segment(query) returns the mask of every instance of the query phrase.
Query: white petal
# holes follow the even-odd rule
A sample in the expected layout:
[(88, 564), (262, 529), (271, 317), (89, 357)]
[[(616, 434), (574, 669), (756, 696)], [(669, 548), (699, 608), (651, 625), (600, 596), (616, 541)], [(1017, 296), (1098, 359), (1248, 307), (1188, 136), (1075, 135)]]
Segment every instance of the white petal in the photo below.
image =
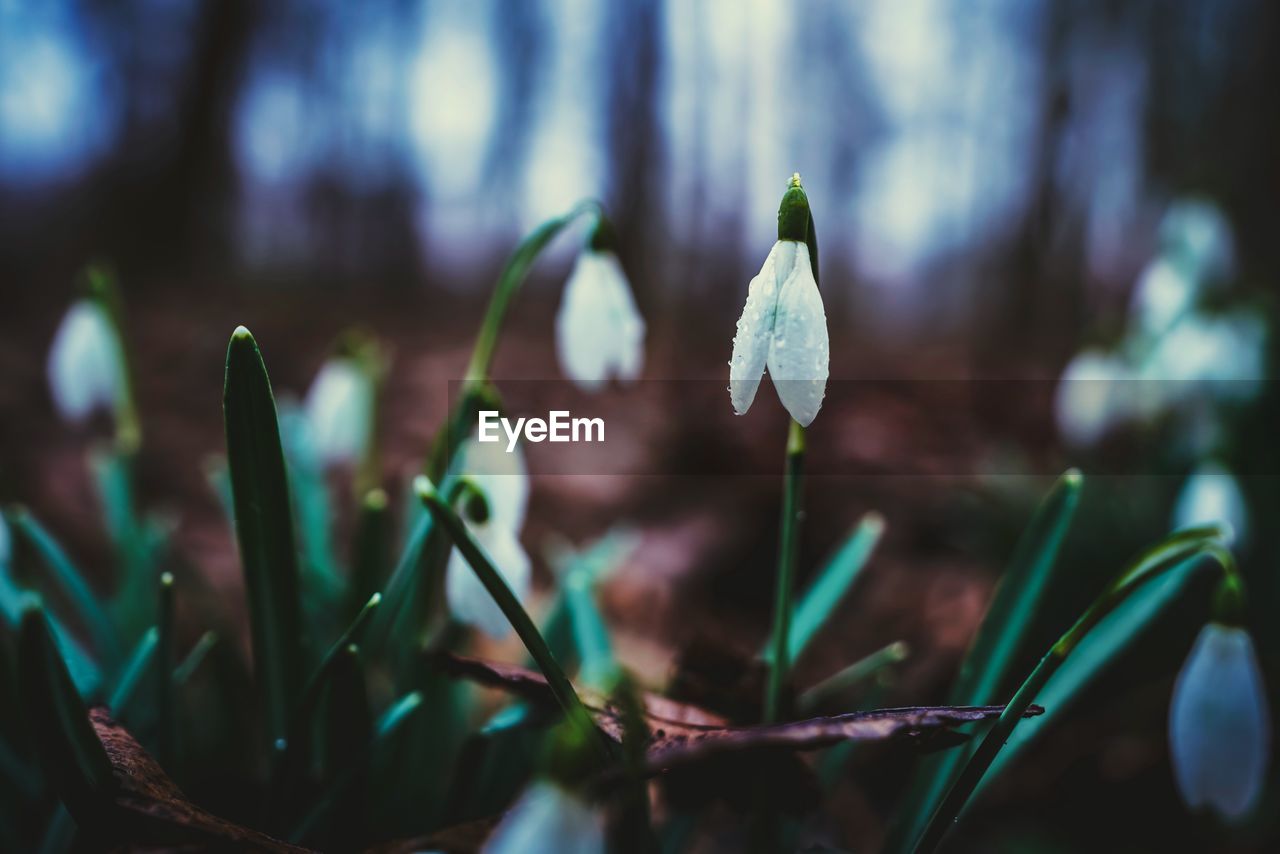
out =
[[(446, 571), (446, 598), (453, 616), (462, 623), (473, 626), (498, 640), (507, 637), (511, 629), (509, 622), (462, 554), (455, 548), (451, 554)], [(468, 528), (521, 603), (528, 602), (531, 590), (531, 566), (530, 559), (514, 533), (500, 525), (491, 522), (484, 524), (468, 523)]]
[(526, 462), (519, 442), (510, 453), (506, 449), (506, 439), (504, 435), (499, 442), (481, 442), (471, 439), (462, 446), (455, 471), (470, 478), (484, 491), (489, 504), (491, 524), (497, 524), (517, 535), (523, 526), (527, 507), (530, 486)]
[(49, 355), (48, 374), (53, 400), (62, 416), (71, 421), (83, 420), (98, 408), (110, 409), (116, 404), (123, 390), (123, 366), (120, 346), (114, 327), (102, 306), (91, 300), (79, 300), (71, 306), (56, 332)]
[(1173, 513), (1172, 528), (1177, 529), (1221, 522), (1227, 522), (1234, 531), (1234, 543), (1243, 543), (1247, 535), (1248, 514), (1245, 498), (1237, 480), (1226, 468), (1215, 462), (1208, 462), (1199, 467), (1187, 480), (1179, 494)]
[(775, 322), (768, 355), (768, 369), (783, 404), (794, 419), (803, 426), (808, 426), (815, 418), (821, 406), (829, 373), (829, 338), (823, 302), (810, 265), (808, 246), (790, 241), (795, 248), (794, 262), (788, 276), (780, 285)]
[(1234, 266), (1234, 241), (1230, 225), (1217, 206), (1203, 198), (1182, 199), (1172, 205), (1161, 222), (1160, 233), (1162, 249), (1178, 257), (1197, 281), (1206, 284), (1229, 277)]
[(1179, 318), (1193, 307), (1197, 298), (1197, 283), (1189, 276), (1184, 267), (1163, 256), (1156, 256), (1143, 269), (1131, 299), (1130, 316), (1134, 331), (1145, 336), (1158, 336), (1171, 327)]
[(306, 398), (305, 407), (310, 426), (310, 434), (315, 452), (323, 463), (336, 463), (353, 461), (363, 453), (369, 438), (373, 401), (373, 389), (368, 377), (352, 359), (335, 357), (324, 364), (311, 385)]
[(645, 325), (637, 310), (627, 279), (615, 255), (610, 252), (586, 251), (580, 254), (566, 286), (556, 321), (557, 351), (562, 369), (569, 378), (585, 390), (595, 390), (612, 376), (628, 381), (637, 377), (642, 369)]
[(1189, 807), (1210, 806), (1228, 820), (1241, 819), (1257, 801), (1265, 778), (1270, 747), (1270, 724), (1264, 686), (1251, 639), (1245, 630), (1211, 623), (1201, 631), (1178, 677), (1170, 706), (1170, 754), (1179, 791)]
[(757, 392), (767, 361), (777, 307), (779, 284), (777, 280), (777, 268), (781, 263), (789, 271), (794, 262), (795, 243), (791, 241), (777, 241), (768, 255), (758, 275), (751, 280), (745, 305), (737, 326), (730, 365), (730, 396), (735, 412), (741, 416), (748, 411)]
[(1131, 412), (1125, 402), (1130, 371), (1122, 359), (1098, 350), (1090, 350), (1078, 354), (1065, 369), (1055, 393), (1054, 411), (1059, 431), (1069, 444), (1079, 447), (1086, 447), (1093, 444)]
[(577, 797), (551, 782), (542, 781), (531, 784), (503, 818), (483, 847), (484, 854), (603, 854), (605, 847), (604, 823), (601, 814)]

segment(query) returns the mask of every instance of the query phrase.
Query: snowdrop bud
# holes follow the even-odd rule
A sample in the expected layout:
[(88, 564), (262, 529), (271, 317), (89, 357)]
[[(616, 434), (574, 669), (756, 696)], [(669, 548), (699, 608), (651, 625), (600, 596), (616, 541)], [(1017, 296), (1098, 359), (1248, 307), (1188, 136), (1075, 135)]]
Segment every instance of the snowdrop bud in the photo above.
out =
[(1161, 251), (1178, 260), (1199, 284), (1206, 284), (1230, 277), (1234, 263), (1234, 242), (1230, 224), (1217, 206), (1202, 198), (1182, 199), (1171, 206), (1163, 218), (1160, 227)]
[(530, 785), (504, 817), (481, 850), (486, 854), (602, 854), (606, 849), (604, 821), (601, 813), (572, 793), (551, 781), (539, 781)]
[(1178, 789), (1188, 808), (1210, 807), (1230, 822), (1244, 818), (1256, 802), (1265, 779), (1270, 748), (1270, 720), (1263, 681), (1250, 636), (1244, 628), (1212, 621), (1201, 631), (1175, 683), (1169, 715), (1170, 753)]
[(566, 285), (556, 320), (557, 351), (562, 370), (579, 387), (588, 391), (596, 390), (612, 377), (625, 381), (635, 380), (643, 369), (645, 324), (637, 309), (628, 281), (615, 253), (612, 227), (601, 217), (586, 248), (578, 257)]
[(815, 277), (807, 239), (811, 225), (807, 199), (796, 174), (784, 196), (778, 215), (778, 239), (759, 272), (750, 282), (746, 302), (737, 326), (730, 366), (730, 398), (736, 413), (742, 415), (751, 407), (766, 366), (785, 408), (797, 422), (806, 427), (814, 420), (821, 406), (829, 370), (829, 340), (824, 306)]
[(317, 374), (306, 396), (305, 406), (314, 452), (325, 465), (355, 461), (362, 455), (370, 438), (374, 392), (372, 379), (353, 357), (337, 357), (327, 361)]
[(1142, 336), (1155, 337), (1165, 332), (1184, 314), (1192, 309), (1196, 303), (1198, 286), (1184, 267), (1163, 256), (1155, 256), (1144, 268), (1140, 275), (1130, 303), (1129, 315), (1133, 331)]
[(1068, 443), (1077, 447), (1087, 447), (1096, 443), (1112, 428), (1129, 414), (1125, 380), (1130, 378), (1129, 368), (1120, 357), (1097, 350), (1087, 350), (1074, 357), (1064, 371), (1055, 394), (1054, 410), (1059, 432)]
[(80, 299), (71, 306), (56, 332), (49, 355), (48, 374), (53, 400), (60, 414), (68, 421), (82, 421), (97, 409), (113, 410), (123, 398), (125, 377), (121, 344), (115, 327), (105, 307), (95, 299)]
[[(483, 522), (463, 513), (465, 524), (518, 599), (525, 603), (531, 595), (531, 561), (519, 540), (527, 506), (529, 487), (526, 465), (518, 444), (515, 451), (507, 453), (502, 443), (480, 443), (470, 439), (460, 451), (460, 471), (486, 496), (487, 517)], [(473, 626), (500, 640), (509, 634), (511, 625), (460, 552), (454, 548), (446, 570), (446, 596), (452, 615), (461, 622)]]
[(1200, 466), (1186, 481), (1177, 498), (1173, 512), (1172, 525), (1174, 530), (1206, 524), (1226, 522), (1234, 533), (1233, 542), (1244, 542), (1248, 532), (1248, 511), (1244, 495), (1236, 478), (1222, 465), (1211, 461)]

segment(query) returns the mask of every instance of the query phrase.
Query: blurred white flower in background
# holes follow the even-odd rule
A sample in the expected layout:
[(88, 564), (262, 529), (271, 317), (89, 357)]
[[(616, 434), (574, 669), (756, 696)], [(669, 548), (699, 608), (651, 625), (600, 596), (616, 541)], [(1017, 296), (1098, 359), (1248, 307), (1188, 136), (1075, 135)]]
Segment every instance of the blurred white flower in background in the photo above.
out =
[(1144, 267), (1134, 291), (1130, 305), (1130, 322), (1137, 333), (1145, 337), (1153, 337), (1164, 333), (1184, 314), (1194, 306), (1197, 296), (1196, 282), (1190, 278), (1181, 266), (1161, 256), (1157, 256)]
[(1224, 522), (1230, 525), (1233, 533), (1232, 542), (1237, 544), (1244, 543), (1248, 534), (1248, 510), (1244, 495), (1236, 478), (1220, 463), (1212, 461), (1203, 464), (1187, 479), (1178, 496), (1173, 511), (1172, 526), (1174, 530), (1202, 525)]
[(1270, 752), (1270, 720), (1263, 681), (1250, 635), (1242, 628), (1211, 622), (1201, 631), (1175, 683), (1169, 718), (1170, 753), (1178, 789), (1185, 803), (1192, 808), (1210, 807), (1228, 821), (1238, 820), (1250, 811), (1262, 790)]
[(370, 437), (374, 391), (372, 379), (353, 357), (333, 357), (323, 365), (310, 386), (305, 401), (305, 409), (310, 428), (310, 439), (314, 452), (323, 464), (352, 463), (363, 454)]
[[(531, 560), (518, 538), (524, 522), (529, 492), (529, 481), (525, 462), (518, 444), (512, 453), (506, 452), (504, 443), (481, 443), (470, 439), (462, 449), (457, 473), (468, 478), (483, 491), (488, 505), (488, 518), (483, 520), (472, 519), (464, 506), (462, 516), (469, 530), (519, 600), (526, 603), (531, 593)], [(451, 552), (446, 572), (446, 596), (451, 613), (460, 622), (473, 626), (498, 640), (507, 637), (511, 630), (509, 622), (458, 549)]]
[(1122, 357), (1099, 350), (1087, 350), (1074, 357), (1064, 371), (1056, 391), (1054, 408), (1058, 429), (1066, 441), (1074, 446), (1085, 447), (1095, 444), (1113, 427), (1128, 416), (1130, 371)]
[(730, 395), (735, 412), (740, 415), (748, 411), (758, 390), (766, 365), (781, 401), (793, 418), (804, 427), (814, 420), (822, 404), (829, 368), (829, 340), (824, 306), (811, 266), (809, 248), (802, 242), (780, 239), (774, 245), (757, 276), (751, 280), (745, 305), (737, 326), (730, 366)]
[(1182, 265), (1187, 276), (1202, 287), (1228, 279), (1234, 273), (1235, 259), (1234, 240), (1229, 222), (1219, 208), (1212, 202), (1203, 198), (1191, 197), (1176, 201), (1169, 208), (1162, 219), (1159, 231), (1159, 240), (1162, 253)]
[[(1055, 413), (1061, 434), (1069, 444), (1083, 448), (1098, 442), (1109, 429), (1125, 422), (1146, 421), (1174, 412), (1182, 418), (1182, 443), (1193, 452), (1203, 453), (1221, 439), (1220, 406), (1250, 402), (1257, 397), (1265, 379), (1269, 330), (1266, 318), (1249, 307), (1209, 313), (1201, 306), (1208, 291), (1231, 276), (1235, 266), (1232, 230), (1220, 210), (1208, 201), (1193, 198), (1173, 202), (1161, 222), (1157, 252), (1142, 271), (1131, 300), (1126, 334), (1112, 354), (1090, 349), (1076, 356), (1064, 371), (1055, 400)], [(1121, 386), (1117, 379), (1138, 380)]]
[(539, 781), (530, 785), (503, 818), (482, 849), (485, 854), (602, 854), (606, 849), (604, 821), (601, 813), (572, 793), (551, 781)]
[(125, 380), (122, 346), (113, 322), (102, 304), (92, 299), (81, 299), (72, 304), (55, 333), (48, 360), (47, 373), (54, 402), (63, 419), (74, 422), (82, 421), (98, 409), (114, 411), (123, 397)]
[(579, 255), (566, 285), (556, 320), (557, 353), (564, 373), (581, 388), (588, 391), (597, 389), (612, 377), (625, 381), (635, 380), (643, 369), (645, 324), (637, 309), (628, 281), (615, 253), (607, 249), (588, 247)]

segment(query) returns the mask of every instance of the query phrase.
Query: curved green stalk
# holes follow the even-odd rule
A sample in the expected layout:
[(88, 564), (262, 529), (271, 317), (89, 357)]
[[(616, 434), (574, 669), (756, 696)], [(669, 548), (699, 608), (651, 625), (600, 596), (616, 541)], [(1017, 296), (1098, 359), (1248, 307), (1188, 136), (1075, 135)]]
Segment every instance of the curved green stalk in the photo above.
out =
[(802, 516), (802, 487), (805, 438), (804, 428), (793, 419), (790, 424), (786, 456), (786, 466), (779, 555), (772, 636), (773, 644), (765, 702), (765, 723), (775, 722), (783, 712), (783, 698), (787, 687), (791, 662), (790, 626), (795, 567), (798, 551), (800, 521)]
[(1090, 630), (1134, 592), (1150, 581), (1197, 555), (1214, 558), (1226, 575), (1238, 578), (1238, 571), (1232, 554), (1220, 543), (1223, 532), (1219, 526), (1211, 525), (1180, 531), (1135, 559), (1112, 582), (1075, 623), (1048, 651), (1019, 688), (965, 766), (929, 822), (914, 848), (915, 852), (932, 852), (955, 823), (969, 798), (1024, 713), (1053, 674)]
[(597, 744), (604, 758), (610, 758), (611, 753), (603, 737), (530, 617), (497, 569), (472, 536), (449, 503), (424, 476), (415, 479), (415, 492), (425, 505), (438, 525), (447, 533), (509, 622), (542, 672), (570, 724)]

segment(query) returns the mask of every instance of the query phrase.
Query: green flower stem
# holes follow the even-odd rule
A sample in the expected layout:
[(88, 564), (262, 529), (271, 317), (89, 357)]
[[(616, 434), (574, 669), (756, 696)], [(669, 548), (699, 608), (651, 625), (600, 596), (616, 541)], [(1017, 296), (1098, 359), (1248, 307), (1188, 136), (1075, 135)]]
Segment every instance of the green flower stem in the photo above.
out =
[(93, 265), (85, 270), (86, 290), (90, 298), (98, 301), (105, 311), (116, 335), (122, 371), (115, 408), (116, 447), (124, 457), (132, 457), (140, 447), (142, 440), (141, 422), (136, 404), (131, 366), (131, 354), (124, 331), (123, 314), (123, 301), (113, 275), (105, 266)]
[(793, 419), (790, 425), (786, 453), (786, 463), (779, 556), (772, 637), (773, 645), (765, 703), (765, 723), (776, 722), (784, 711), (783, 701), (788, 682), (790, 663), (790, 626), (795, 566), (797, 558), (800, 522), (802, 517), (802, 489), (805, 436), (804, 428)]
[(1184, 530), (1141, 556), (1114, 580), (1075, 623), (1049, 650), (1022, 684), (962, 770), (940, 806), (934, 813), (914, 849), (918, 852), (933, 852), (955, 823), (968, 800), (1028, 707), (1048, 681), (1088, 632), (1140, 587), (1195, 556), (1206, 556), (1215, 559), (1227, 577), (1238, 580), (1239, 574), (1233, 556), (1215, 537), (1222, 533), (1216, 526)]
[(544, 222), (519, 244), (501, 273), (482, 322), (465, 379), (469, 383), (486, 382), (508, 307), (523, 283), (533, 263), (546, 246), (566, 227), (583, 214), (602, 216), (601, 206), (594, 200), (584, 200), (575, 205), (568, 213)]
[(427, 478), (420, 476), (415, 480), (415, 491), (439, 526), (447, 533), (512, 626), (541, 671), (570, 724), (586, 738), (598, 745), (602, 756), (606, 761), (612, 758), (611, 752), (580, 699), (533, 622), (498, 570), (471, 535), (446, 498), (440, 494)]
[(578, 202), (568, 213), (546, 221), (524, 238), (508, 260), (499, 276), (482, 321), (465, 375), (459, 400), (450, 413), (444, 429), (434, 445), (427, 461), (426, 473), (435, 483), (442, 480), (463, 437), (470, 435), (469, 425), (473, 423), (481, 402), (489, 392), (489, 375), (504, 321), (511, 303), (540, 253), (567, 227), (583, 215), (594, 215), (598, 223), (604, 216), (602, 207), (597, 201), (589, 199)]

